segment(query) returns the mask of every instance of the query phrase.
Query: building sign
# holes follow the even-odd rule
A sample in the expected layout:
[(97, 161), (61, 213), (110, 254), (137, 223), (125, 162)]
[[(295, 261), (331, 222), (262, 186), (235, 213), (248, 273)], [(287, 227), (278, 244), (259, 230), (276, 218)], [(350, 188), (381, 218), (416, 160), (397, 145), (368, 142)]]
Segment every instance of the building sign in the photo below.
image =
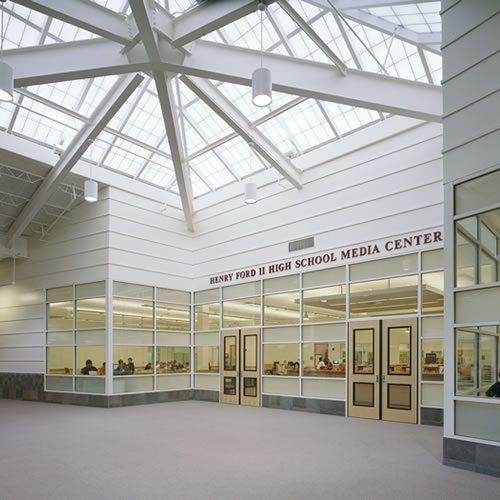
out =
[(422, 233), (401, 238), (391, 239), (380, 242), (342, 249), (313, 256), (288, 260), (274, 264), (269, 264), (265, 266), (259, 266), (209, 277), (209, 281), (210, 285), (222, 284), (228, 284), (232, 282), (264, 276), (268, 277), (278, 273), (295, 270), (299, 272), (304, 269), (309, 267), (352, 260), (353, 259), (380, 254), (389, 254), (396, 251), (408, 249), (416, 249), (421, 246), (442, 242), (442, 231), (434, 231), (432, 232)]

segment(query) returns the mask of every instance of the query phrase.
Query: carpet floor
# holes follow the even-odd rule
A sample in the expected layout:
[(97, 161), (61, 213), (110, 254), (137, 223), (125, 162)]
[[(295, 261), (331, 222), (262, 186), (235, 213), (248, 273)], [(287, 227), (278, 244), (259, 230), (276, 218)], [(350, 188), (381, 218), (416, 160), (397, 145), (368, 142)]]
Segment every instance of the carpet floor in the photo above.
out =
[(444, 466), (441, 462), (442, 436), (441, 428), (260, 408), (252, 408), (193, 401), (109, 409), (70, 406), (0, 399), (0, 500), (86, 500), (245, 499), (425, 500), (498, 500), (500, 496), (500, 479)]

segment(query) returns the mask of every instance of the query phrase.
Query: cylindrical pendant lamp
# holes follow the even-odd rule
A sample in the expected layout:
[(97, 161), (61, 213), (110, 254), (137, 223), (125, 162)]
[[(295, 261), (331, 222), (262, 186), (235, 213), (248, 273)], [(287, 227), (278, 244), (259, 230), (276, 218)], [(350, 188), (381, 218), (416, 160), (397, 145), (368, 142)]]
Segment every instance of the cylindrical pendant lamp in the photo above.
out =
[(272, 83), (271, 70), (261, 67), (252, 72), (252, 101), (255, 106), (262, 107), (270, 105), (272, 101)]
[(245, 197), (244, 199), (245, 203), (250, 204), (255, 204), (257, 200), (257, 188), (255, 183), (246, 183), (245, 186)]
[(96, 181), (92, 180), (86, 180), (84, 184), (84, 197), (87, 202), (96, 202), (98, 199), (98, 185)]
[(11, 66), (4, 62), (0, 60), (0, 101), (12, 102), (13, 98), (13, 70)]

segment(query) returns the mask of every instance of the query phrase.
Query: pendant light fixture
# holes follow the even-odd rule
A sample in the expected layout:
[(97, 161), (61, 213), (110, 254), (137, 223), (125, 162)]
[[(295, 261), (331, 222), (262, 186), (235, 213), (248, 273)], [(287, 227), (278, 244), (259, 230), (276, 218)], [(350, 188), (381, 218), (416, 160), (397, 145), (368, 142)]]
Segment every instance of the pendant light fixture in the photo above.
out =
[(3, 61), (4, 28), (4, 5), (6, 0), (0, 0), (2, 4), (1, 19), (1, 35), (0, 48), (0, 101), (12, 102), (13, 98), (13, 71), (12, 67)]
[(254, 183), (246, 183), (245, 186), (245, 195), (244, 202), (247, 204), (255, 204), (257, 201), (257, 191), (256, 184)]
[(271, 71), (268, 69), (263, 67), (263, 14), (267, 6), (263, 2), (259, 2), (258, 9), (261, 14), (261, 63), (260, 68), (255, 69), (252, 75), (252, 101), (255, 106), (260, 107), (264, 107), (270, 105), (272, 101), (272, 80)]
[(97, 182), (92, 179), (93, 159), (92, 161), (93, 143), (93, 139), (89, 139), (89, 142), (91, 142), (90, 151), (90, 178), (84, 182), (84, 199), (88, 202), (92, 203), (98, 201), (98, 186)]

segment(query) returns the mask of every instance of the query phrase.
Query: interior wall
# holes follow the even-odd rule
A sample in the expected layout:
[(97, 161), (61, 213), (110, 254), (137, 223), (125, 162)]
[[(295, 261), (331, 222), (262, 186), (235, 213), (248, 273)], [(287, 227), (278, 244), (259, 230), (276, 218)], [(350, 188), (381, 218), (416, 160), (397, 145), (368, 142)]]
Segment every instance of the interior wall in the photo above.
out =
[(45, 319), (45, 288), (55, 287), (101, 280), (107, 277), (107, 272), (109, 237), (109, 191), (105, 189), (100, 191), (100, 200), (93, 204), (83, 203), (74, 209), (57, 223), (41, 242), (40, 235), (33, 236), (29, 242), (29, 258), (25, 260), (17, 260), (15, 285), (0, 286), (0, 372), (44, 373)]
[[(201, 210), (196, 215), (196, 246), (194, 251), (193, 284), (194, 289), (210, 288), (210, 276), (273, 263), (338, 248), (344, 248), (384, 238), (395, 237), (409, 233), (439, 228), (443, 221), (442, 156), (442, 125), (407, 120), (407, 131), (391, 132), (391, 120), (401, 120), (396, 116), (382, 124), (388, 131), (387, 136), (365, 145), (362, 137), (368, 137), (369, 130), (360, 132), (359, 143), (352, 142), (351, 151), (346, 153), (344, 140), (330, 145), (328, 161), (321, 158), (318, 165), (302, 173), (303, 188), (299, 191), (276, 182), (258, 190), (259, 201), (254, 205), (244, 205), (241, 195)], [(314, 235), (315, 247), (304, 251), (288, 253), (288, 242)], [(355, 136), (346, 139), (354, 142)]]

